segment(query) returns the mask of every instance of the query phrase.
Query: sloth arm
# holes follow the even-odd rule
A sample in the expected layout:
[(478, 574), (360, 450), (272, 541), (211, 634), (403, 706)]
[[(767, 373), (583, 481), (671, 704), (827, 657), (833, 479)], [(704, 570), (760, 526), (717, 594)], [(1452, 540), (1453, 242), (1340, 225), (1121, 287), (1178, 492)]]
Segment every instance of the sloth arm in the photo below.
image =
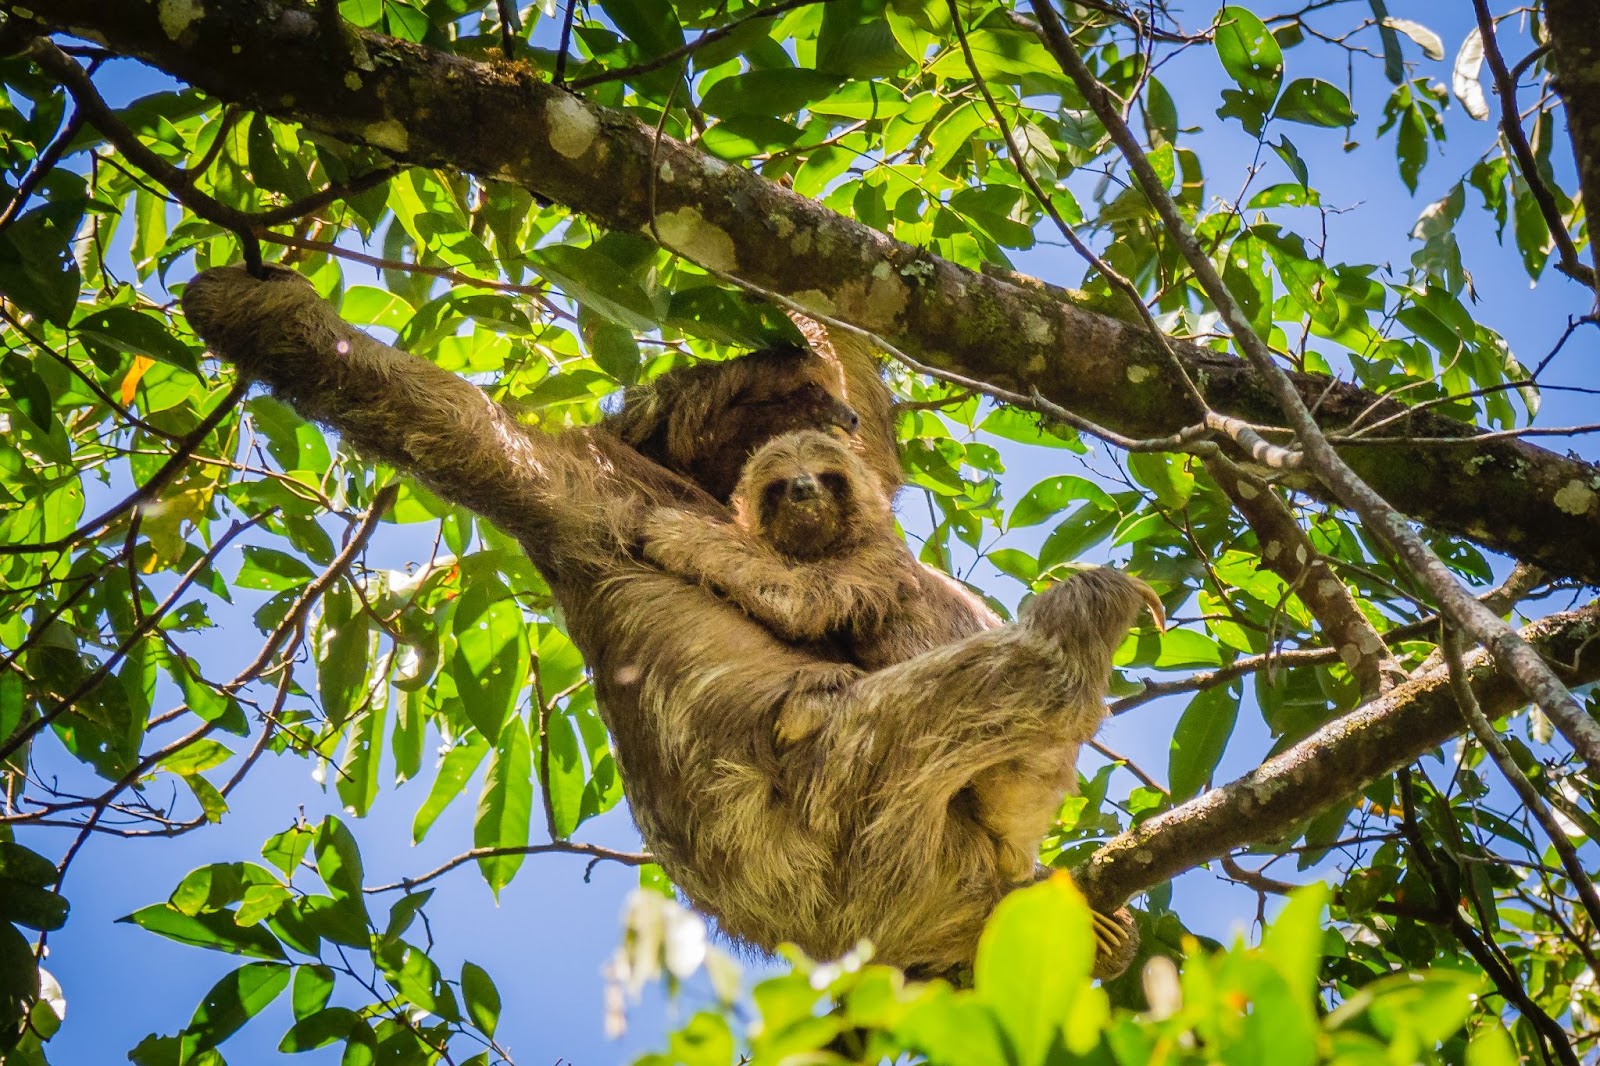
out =
[(848, 625), (861, 609), (861, 599), (850, 582), (825, 565), (796, 564), (781, 556), (765, 543), (736, 525), (674, 508), (658, 508), (645, 519), (642, 534), (644, 556), (664, 570), (712, 588), (788, 642), (818, 640)]
[(595, 566), (607, 569), (624, 556), (620, 538), (635, 515), (662, 505), (724, 514), (726, 509), (687, 480), (646, 459), (599, 426), (549, 433), (522, 425), (514, 415), (463, 378), (376, 340), (347, 323), (295, 271), (269, 265), (264, 279), (255, 279), (241, 267), (213, 268), (194, 276), (182, 296), (186, 318), (212, 351), (236, 365), (242, 376), (261, 382), (305, 417), (333, 427), (364, 456), (383, 460), (418, 478), (445, 500), (470, 508), (519, 541), (535, 564), (558, 573), (587, 573)]
[(811, 742), (873, 766), (877, 785), (893, 806), (914, 802), (922, 813), (944, 806), (977, 775), (1020, 758), (1056, 761), (1063, 746), (1091, 740), (1106, 714), (1103, 701), (1113, 654), (1151, 595), (1142, 584), (1113, 570), (1082, 572), (1040, 594), (1025, 607), (1018, 622), (979, 632), (883, 669), (864, 674), (836, 692), (795, 691), (782, 712), (787, 719), (819, 723)]

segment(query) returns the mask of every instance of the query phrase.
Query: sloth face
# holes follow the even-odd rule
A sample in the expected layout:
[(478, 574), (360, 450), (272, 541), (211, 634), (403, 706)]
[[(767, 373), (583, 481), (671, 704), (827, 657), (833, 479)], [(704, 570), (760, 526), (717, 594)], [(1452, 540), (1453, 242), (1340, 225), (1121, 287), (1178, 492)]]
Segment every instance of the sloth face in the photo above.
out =
[(772, 438), (802, 429), (856, 431), (859, 415), (843, 400), (844, 384), (839, 366), (801, 348), (781, 345), (731, 360), (676, 369), (655, 383), (630, 390), (620, 411), (608, 419), (614, 431), (643, 455), (688, 476), (721, 501), (729, 500), (749, 456)]
[(782, 554), (797, 560), (813, 560), (834, 554), (869, 531), (879, 521), (878, 513), (886, 508), (881, 490), (854, 452), (836, 438), (813, 429), (780, 435), (756, 451), (747, 463), (734, 501), (741, 522)]

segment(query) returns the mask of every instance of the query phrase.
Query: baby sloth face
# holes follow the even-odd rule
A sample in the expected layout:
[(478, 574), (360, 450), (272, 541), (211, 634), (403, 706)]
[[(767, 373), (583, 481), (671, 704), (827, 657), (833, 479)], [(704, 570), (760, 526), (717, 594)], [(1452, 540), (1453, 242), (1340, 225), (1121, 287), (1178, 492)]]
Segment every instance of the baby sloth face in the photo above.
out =
[(778, 436), (759, 449), (748, 459), (733, 501), (738, 522), (786, 557), (806, 561), (838, 554), (888, 522), (888, 506), (880, 486), (853, 451), (842, 441), (820, 431), (804, 430)]

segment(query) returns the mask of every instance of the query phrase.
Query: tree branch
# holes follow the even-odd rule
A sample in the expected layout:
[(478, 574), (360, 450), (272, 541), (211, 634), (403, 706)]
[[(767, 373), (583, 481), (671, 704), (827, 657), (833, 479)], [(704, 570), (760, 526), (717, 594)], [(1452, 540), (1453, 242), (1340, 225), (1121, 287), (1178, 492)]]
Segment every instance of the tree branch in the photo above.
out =
[[(89, 0), (56, 0), (35, 18), (49, 29), (90, 35), (215, 95), (380, 149), (407, 163), (448, 166), (523, 185), (612, 229), (658, 234), (668, 247), (686, 258), (882, 336), (925, 364), (1028, 395), (1034, 388), (1052, 403), (1137, 440), (1171, 435), (1193, 421), (1190, 400), (1143, 326), (1085, 310), (1069, 292), (1015, 276), (1000, 279), (964, 270), (643, 126), (627, 115), (592, 106), (511, 64), (476, 62), (346, 27), (370, 59), (363, 64), (331, 62), (313, 14), (257, 0), (205, 6), (175, 40), (162, 28), (156, 7)], [(1600, 470), (1520, 441), (1500, 440), (1438, 448), (1340, 443), (1338, 451), (1380, 494), (1404, 502), (1415, 518), (1563, 575), (1600, 583)], [(1386, 430), (1407, 438), (1460, 437), (1461, 423), (1426, 412), (1407, 414), (1402, 405), (1315, 375), (1291, 375), (1291, 383), (1327, 427), (1338, 428), (1358, 414), (1403, 416)], [(1253, 423), (1282, 419), (1262, 377), (1238, 359), (1176, 341), (1172, 349), (1218, 411)]]
[[(1366, 784), (1417, 759), (1464, 730), (1465, 725), (1451, 689), (1449, 668), (1441, 666), (1393, 689), (1383, 697), (1335, 721), (1240, 778), (1147, 821), (1109, 842), (1072, 873), (1094, 908), (1116, 908), (1132, 895), (1160, 884), (1182, 872), (1246, 844), (1273, 840), (1290, 831), (1298, 822), (1356, 792)], [(1560, 664), (1568, 683), (1576, 685), (1600, 679), (1600, 602), (1579, 610), (1552, 615), (1522, 629), (1521, 636), (1551, 663)], [(1465, 659), (1466, 672), (1481, 709), (1491, 718), (1505, 714), (1527, 703), (1518, 689), (1481, 651)]]
[(1340, 502), (1356, 514), (1371, 534), (1389, 546), (1436, 602), (1445, 617), (1489, 650), (1499, 664), (1543, 710), (1592, 771), (1600, 772), (1600, 727), (1537, 656), (1506, 623), (1472, 597), (1402, 514), (1342, 459), (1315, 420), (1306, 401), (1243, 312), (1216, 267), (1183, 220), (1180, 210), (1122, 117), (1110, 94), (1088, 69), (1051, 6), (1051, 0), (1032, 0), (1046, 46), (1082, 93), (1134, 174), (1135, 179), (1231, 334), (1234, 343), (1260, 377), (1306, 454), (1307, 465)]
[[(1583, 203), (1591, 217), (1593, 205), (1600, 204), (1600, 8), (1588, 0), (1544, 0), (1545, 24), (1550, 37), (1556, 89), (1566, 105), (1567, 121), (1576, 157)], [(1590, 253), (1600, 268), (1600, 247), (1590, 236)]]

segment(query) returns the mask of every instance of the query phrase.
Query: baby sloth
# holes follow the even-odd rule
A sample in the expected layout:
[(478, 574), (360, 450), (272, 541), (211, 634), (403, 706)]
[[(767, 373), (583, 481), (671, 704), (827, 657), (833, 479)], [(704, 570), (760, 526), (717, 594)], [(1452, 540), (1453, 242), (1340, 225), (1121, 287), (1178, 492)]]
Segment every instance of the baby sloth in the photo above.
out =
[[(733, 525), (671, 508), (658, 509), (645, 519), (645, 556), (664, 569), (710, 586), (790, 643), (833, 642), (846, 657), (869, 672), (898, 663), (930, 649), (1000, 624), (1000, 620), (982, 601), (952, 579), (918, 562), (895, 530), (890, 501), (880, 481), (845, 443), (819, 430), (802, 430), (774, 437), (749, 458), (732, 497)], [(810, 732), (817, 723), (780, 722), (780, 739), (791, 742)]]
[[(793, 642), (831, 641), (860, 667), (873, 672), (1002, 623), (992, 610), (953, 579), (917, 561), (895, 528), (889, 499), (880, 482), (847, 445), (820, 431), (806, 430), (775, 437), (750, 457), (732, 498), (733, 524), (674, 509), (658, 509), (645, 519), (644, 555), (664, 569), (711, 587), (786, 640)], [(1057, 595), (1038, 597), (1023, 612), (1046, 610), (1059, 631), (1071, 634), (1069, 666), (1060, 682), (1074, 711), (1059, 722), (1058, 739), (1050, 748), (986, 767), (973, 767), (970, 777), (951, 789), (953, 803), (970, 802), (977, 820), (995, 841), (999, 870), (1011, 884), (1035, 878), (1037, 849), (1066, 794), (1075, 791), (1078, 746), (1092, 738), (1104, 718), (1103, 700), (1112, 654), (1144, 605), (1161, 620), (1160, 602), (1146, 585), (1111, 569), (1076, 574)], [(777, 730), (779, 745), (793, 745), (824, 725), (779, 715)]]

